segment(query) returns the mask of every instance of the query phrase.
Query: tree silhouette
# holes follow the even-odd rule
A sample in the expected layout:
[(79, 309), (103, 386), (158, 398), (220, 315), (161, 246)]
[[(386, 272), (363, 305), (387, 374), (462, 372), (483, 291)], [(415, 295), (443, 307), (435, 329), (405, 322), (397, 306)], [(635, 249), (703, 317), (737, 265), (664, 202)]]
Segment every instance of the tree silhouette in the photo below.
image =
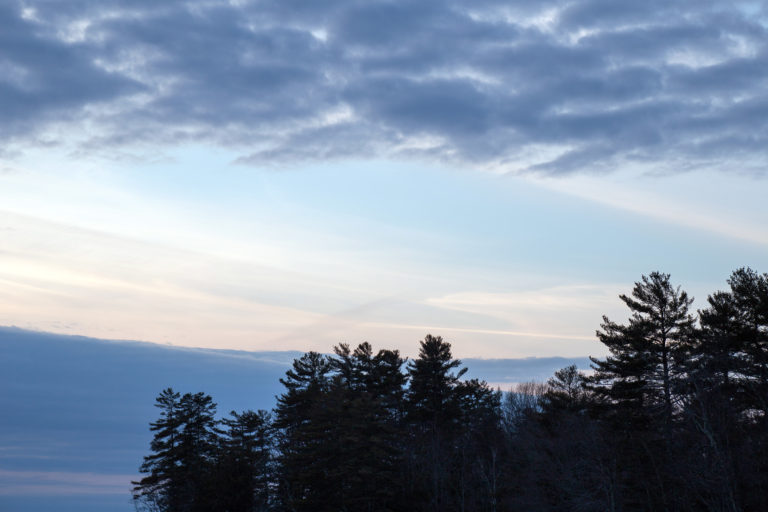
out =
[(161, 410), (160, 418), (149, 426), (155, 434), (150, 446), (153, 453), (145, 457), (139, 471), (149, 475), (134, 483), (133, 496), (137, 506), (151, 511), (172, 512), (202, 511), (209, 509), (216, 501), (216, 491), (213, 487), (213, 466), (215, 462), (217, 442), (215, 412), (216, 406), (211, 397), (203, 393), (180, 395), (171, 388), (167, 388), (157, 397), (155, 405)]
[(420, 343), (419, 357), (409, 363), (410, 386), (407, 393), (407, 417), (410, 429), (412, 444), (409, 449), (412, 492), (417, 496), (417, 502), (424, 503), (425, 510), (446, 510), (449, 505), (451, 460), (456, 432), (454, 421), (461, 415), (455, 389), (466, 369), (462, 369), (456, 373), (451, 372), (460, 366), (461, 362), (452, 358), (451, 346), (439, 336), (428, 335)]
[(183, 418), (179, 394), (168, 387), (157, 396), (155, 406), (160, 409), (160, 417), (157, 421), (150, 423), (150, 431), (155, 432), (150, 448), (153, 453), (145, 457), (139, 471), (148, 475), (137, 482), (133, 481), (133, 497), (138, 506), (149, 511), (180, 511), (183, 497), (183, 476), (179, 468), (183, 457), (180, 447)]
[(591, 389), (606, 400), (612, 409), (622, 410), (625, 418), (633, 418), (632, 426), (639, 429), (644, 421), (660, 421), (669, 432), (676, 410), (676, 392), (680, 387), (680, 380), (685, 378), (684, 362), (691, 352), (695, 321), (688, 311), (693, 300), (686, 292), (672, 286), (669, 274), (654, 272), (635, 283), (631, 296), (621, 294), (620, 298), (632, 312), (628, 324), (622, 325), (603, 317), (602, 330), (596, 331), (599, 339), (612, 353), (604, 360), (592, 359), (595, 374), (590, 380)]
[(219, 462), (217, 470), (221, 509), (230, 512), (251, 512), (268, 510), (273, 499), (271, 485), (273, 469), (273, 451), (272, 418), (268, 412), (261, 410), (257, 412), (248, 410), (242, 413), (231, 411), (229, 418), (222, 419), (221, 424), (226, 428), (221, 432)]
[(450, 343), (429, 334), (420, 343), (419, 357), (407, 363), (396, 350), (374, 350), (369, 343), (337, 345), (330, 357), (312, 351), (295, 360), (282, 380), (286, 392), (279, 396), (274, 413), (244, 411), (216, 421), (214, 400), (203, 393), (181, 395), (169, 387), (156, 398), (160, 418), (149, 425), (154, 437), (140, 470), (146, 476), (132, 484), (137, 508), (156, 512), (351, 511), (632, 511), (699, 511), (744, 512), (768, 510), (768, 276), (743, 267), (729, 276), (729, 290), (712, 293), (699, 314), (699, 327), (689, 310), (693, 299), (670, 283), (670, 275), (654, 272), (636, 282), (631, 294), (619, 296), (630, 312), (628, 323), (616, 323), (605, 317), (596, 335), (611, 353), (604, 359), (592, 358), (593, 375), (584, 375), (574, 365), (559, 370), (545, 383), (521, 383), (505, 396), (482, 381), (462, 378), (466, 371), (452, 355)]
[(329, 374), (333, 368), (327, 356), (314, 352), (310, 352), (293, 362), (293, 366), (280, 381), (286, 388), (286, 392), (278, 397), (274, 425), (278, 433), (279, 460), (278, 481), (280, 498), (288, 508), (296, 510), (324, 510), (333, 491), (325, 474), (334, 454), (329, 444), (334, 441), (328, 432), (330, 416), (327, 410), (330, 404), (326, 399), (330, 386)]

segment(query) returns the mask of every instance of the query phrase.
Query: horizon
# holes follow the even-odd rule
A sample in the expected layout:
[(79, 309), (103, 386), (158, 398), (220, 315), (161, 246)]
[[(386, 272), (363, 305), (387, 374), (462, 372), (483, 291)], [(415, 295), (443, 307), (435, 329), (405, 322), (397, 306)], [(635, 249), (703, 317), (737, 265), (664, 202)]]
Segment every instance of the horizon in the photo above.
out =
[(360, 5), (350, 1), (326, 7), (272, 2), (109, 3), (74, 0), (53, 4), (35, 0), (0, 7), (9, 24), (0, 94), (7, 116), (0, 134), (0, 224), (6, 249), (0, 254), (0, 324), (104, 338), (127, 338), (213, 348), (318, 350), (341, 341), (367, 339), (405, 350), (426, 331), (440, 331), (466, 354), (479, 357), (578, 356), (603, 350), (593, 337), (602, 315), (623, 315), (617, 296), (650, 271), (666, 271), (704, 307), (707, 294), (724, 288), (729, 272), (746, 265), (761, 271), (768, 267), (768, 209), (764, 205), (767, 135), (763, 128), (767, 8), (753, 3), (618, 5), (605, 12), (596, 1), (508, 5), (492, 1), (469, 9), (445, 0), (418, 6), (398, 1)]

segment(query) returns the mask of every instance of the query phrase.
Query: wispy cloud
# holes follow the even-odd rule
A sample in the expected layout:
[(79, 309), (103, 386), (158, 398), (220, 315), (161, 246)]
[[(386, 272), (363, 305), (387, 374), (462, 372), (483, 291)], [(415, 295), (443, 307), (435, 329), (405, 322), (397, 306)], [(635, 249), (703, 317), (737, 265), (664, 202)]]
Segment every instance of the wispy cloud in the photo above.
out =
[(121, 475), (78, 472), (21, 471), (20, 471), (0, 469), (0, 496), (51, 495), (76, 495), (113, 494), (126, 495), (130, 488), (130, 481), (136, 479), (136, 475)]
[(483, 334), (498, 335), (508, 337), (542, 338), (547, 339), (594, 341), (594, 336), (589, 336), (549, 333), (545, 332), (527, 332), (496, 329), (471, 328), (455, 327), (447, 325), (423, 325), (401, 324), (390, 324), (369, 322), (364, 325), (373, 328), (386, 328), (412, 330), (418, 332)]
[(571, 285), (508, 293), (466, 292), (452, 294), (441, 297), (429, 299), (427, 302), (436, 306), (452, 309), (471, 311), (496, 312), (524, 308), (545, 309), (549, 311), (567, 309), (575, 310), (609, 305), (614, 302), (617, 295), (622, 288), (617, 285)]
[(759, 181), (747, 178), (736, 179), (733, 175), (729, 176), (712, 172), (697, 174), (697, 179), (682, 175), (666, 176), (664, 180), (644, 180), (642, 175), (634, 176), (628, 173), (616, 181), (594, 176), (574, 176), (564, 180), (539, 180), (541, 184), (561, 193), (572, 195), (651, 218), (660, 221), (715, 234), (726, 239), (742, 241), (762, 247), (768, 246), (767, 211), (763, 207), (763, 192)]
[[(318, 314), (295, 300), (286, 305), (281, 304), (280, 296), (305, 294), (318, 277), (199, 251), (153, 243), (0, 211), (0, 224), (14, 229), (5, 235), (5, 249), (0, 253), (2, 290), (0, 299), (6, 306), (2, 316), (5, 322), (62, 332), (85, 332), (103, 335), (179, 342), (183, 340), (190, 345), (204, 345), (221, 336), (239, 339), (235, 346), (246, 346), (256, 330), (265, 338), (273, 331), (281, 332), (297, 323), (316, 320)], [(334, 285), (324, 281), (324, 289), (331, 295)], [(292, 291), (280, 291), (288, 286)]]
[(239, 162), (259, 165), (365, 156), (414, 157), (462, 163), (500, 170), (555, 174), (612, 169), (627, 165), (674, 171), (693, 167), (762, 172), (766, 167), (768, 96), (768, 36), (766, 8), (763, 2), (612, 2), (604, 0), (517, 2), (490, 0), (468, 4), (448, 0), (419, 2), (338, 0), (334, 2), (250, 1), (228, 3), (66, 0), (54, 2), (31, 0), (0, 6), (4, 27), (0, 42), (0, 105), (4, 114), (0, 145), (7, 151), (38, 145), (67, 145), (80, 152), (141, 152), (153, 147), (197, 141), (231, 146), (240, 152)]

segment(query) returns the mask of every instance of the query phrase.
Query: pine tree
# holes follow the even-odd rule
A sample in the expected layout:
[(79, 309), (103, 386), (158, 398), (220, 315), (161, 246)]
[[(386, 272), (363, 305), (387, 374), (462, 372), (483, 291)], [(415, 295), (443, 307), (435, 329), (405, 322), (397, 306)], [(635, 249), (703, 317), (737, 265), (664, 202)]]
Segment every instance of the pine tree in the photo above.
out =
[(768, 507), (768, 502), (763, 491), (768, 484), (768, 467), (765, 462), (768, 455), (768, 437), (766, 431), (768, 408), (768, 274), (760, 274), (748, 268), (742, 268), (733, 272), (728, 280), (729, 290), (716, 292), (708, 298), (708, 307), (699, 312), (702, 328), (691, 366), (691, 397), (686, 412), (690, 425), (690, 437), (698, 440), (698, 460), (688, 465), (699, 469), (695, 479), (702, 484), (699, 493), (711, 503), (724, 510), (760, 510)]
[(686, 485), (681, 471), (674, 469), (684, 445), (678, 434), (688, 389), (687, 359), (692, 352), (695, 323), (688, 310), (693, 300), (685, 292), (672, 285), (668, 274), (654, 272), (635, 283), (631, 296), (621, 295), (621, 299), (631, 311), (629, 322), (623, 326), (605, 318), (597, 337), (610, 349), (610, 355), (604, 360), (592, 359), (595, 372), (588, 380), (587, 388), (593, 392), (595, 400), (593, 409), (601, 418), (610, 420), (607, 426), (618, 462), (632, 478), (623, 479), (611, 487), (623, 490), (626, 507), (651, 510), (681, 509), (685, 497), (681, 490)]
[(334, 408), (327, 395), (331, 384), (329, 374), (333, 368), (327, 357), (315, 352), (309, 352), (294, 361), (292, 367), (280, 381), (286, 388), (286, 392), (278, 397), (274, 425), (277, 430), (279, 453), (279, 469), (278, 476), (279, 498), (288, 510), (329, 510), (333, 502), (331, 496), (336, 492), (326, 477), (327, 468), (332, 464), (334, 438), (330, 436), (328, 430), (334, 418), (328, 411)]
[(586, 380), (585, 376), (577, 369), (576, 365), (571, 365), (555, 372), (552, 378), (547, 381), (547, 389), (543, 395), (542, 400), (542, 409), (545, 414), (559, 414), (563, 412), (574, 413), (579, 413), (583, 411), (587, 404), (588, 400), (588, 394), (585, 388)]
[(182, 510), (193, 512), (205, 512), (218, 507), (219, 493), (214, 484), (214, 469), (216, 465), (217, 449), (219, 443), (217, 430), (216, 405), (213, 401), (212, 397), (202, 392), (192, 394), (188, 393), (182, 396), (181, 403), (183, 418), (183, 426), (180, 436), (181, 441), (180, 446), (182, 454), (182, 466), (184, 473), (185, 506)]
[(229, 418), (223, 419), (221, 423), (225, 428), (220, 448), (218, 476), (221, 499), (221, 510), (228, 512), (251, 512), (268, 510), (271, 502), (272, 452), (273, 446), (271, 416), (268, 412), (261, 410), (257, 412), (248, 410), (242, 413), (231, 412)]
[(741, 378), (745, 369), (745, 345), (742, 335), (741, 314), (732, 294), (720, 291), (708, 296), (708, 307), (703, 310), (699, 311), (701, 329), (695, 345), (690, 363), (691, 369), (698, 381), (705, 381), (708, 388), (730, 391)]
[(343, 482), (341, 500), (343, 504), (351, 510), (383, 511), (397, 509), (402, 506), (402, 475), (401, 468), (403, 452), (401, 414), (403, 407), (403, 388), (406, 378), (401, 369), (404, 362), (397, 351), (380, 351), (374, 356), (372, 346), (365, 341), (352, 351), (344, 343), (334, 348), (337, 357), (332, 359), (337, 372), (332, 382), (330, 395), (336, 408), (337, 420), (335, 437), (339, 442), (338, 456), (334, 479)]
[(738, 338), (744, 359), (745, 388), (753, 408), (761, 412), (762, 417), (768, 421), (768, 274), (760, 274), (749, 268), (742, 268), (733, 272), (729, 279), (731, 301), (736, 311), (736, 318), (732, 328)]
[(621, 299), (628, 307), (632, 313), (627, 325), (618, 324), (603, 316), (602, 331), (597, 331), (598, 338), (612, 353), (604, 360), (592, 359), (595, 374), (590, 378), (590, 387), (598, 396), (602, 396), (614, 410), (622, 410), (624, 419), (632, 418), (635, 427), (640, 427), (643, 421), (660, 422), (667, 430), (671, 425), (677, 410), (677, 393), (685, 376), (685, 360), (690, 353), (695, 322), (688, 310), (694, 299), (688, 297), (687, 293), (671, 286), (669, 274), (654, 272), (635, 283), (631, 296), (621, 295)]
[(499, 507), (503, 473), (503, 461), (507, 456), (501, 409), (501, 392), (490, 388), (486, 382), (474, 379), (457, 383), (455, 393), (459, 411), (456, 428), (457, 432), (454, 446), (452, 475), (455, 507), (457, 510), (494, 511)]
[(427, 335), (420, 343), (420, 349), (418, 358), (410, 362), (408, 368), (410, 379), (410, 385), (407, 395), (410, 417), (437, 426), (445, 424), (457, 416), (457, 404), (455, 398), (454, 389), (459, 382), (460, 377), (468, 370), (464, 368), (453, 374), (452, 370), (461, 366), (461, 361), (452, 359), (451, 345), (438, 336)]
[(444, 511), (450, 508), (451, 480), (451, 463), (454, 453), (454, 442), (457, 435), (457, 424), (461, 414), (455, 390), (462, 375), (466, 372), (466, 367), (455, 373), (451, 371), (460, 366), (462, 362), (453, 359), (450, 345), (439, 336), (427, 335), (420, 345), (419, 357), (409, 363), (410, 386), (406, 395), (407, 419), (411, 434), (411, 446), (409, 450), (411, 492), (422, 510)]
[(147, 475), (139, 481), (133, 481), (133, 499), (139, 509), (155, 512), (173, 512), (181, 510), (183, 477), (180, 467), (182, 463), (181, 440), (181, 429), (183, 422), (183, 417), (179, 393), (168, 387), (160, 393), (154, 405), (160, 409), (160, 417), (157, 421), (150, 423), (150, 431), (155, 432), (150, 448), (153, 453), (145, 457), (139, 471)]
[(134, 483), (133, 498), (138, 507), (151, 511), (172, 512), (205, 511), (215, 502), (215, 490), (212, 486), (212, 470), (215, 460), (217, 442), (215, 412), (216, 407), (210, 396), (201, 393), (180, 395), (168, 387), (157, 397), (155, 406), (161, 409), (160, 419), (150, 424), (150, 428), (155, 434), (150, 446), (153, 453), (145, 457), (139, 471), (149, 475)]

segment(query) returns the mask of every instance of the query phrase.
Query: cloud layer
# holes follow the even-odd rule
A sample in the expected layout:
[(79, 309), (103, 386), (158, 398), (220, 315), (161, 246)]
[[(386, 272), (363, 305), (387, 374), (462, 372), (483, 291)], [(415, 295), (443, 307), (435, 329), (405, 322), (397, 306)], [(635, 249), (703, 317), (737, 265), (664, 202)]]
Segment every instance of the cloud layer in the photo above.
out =
[(0, 7), (4, 26), (0, 38), (0, 151), (24, 150), (36, 145), (64, 144), (86, 153), (144, 149), (193, 142), (229, 146), (242, 153), (240, 162), (260, 165), (362, 157), (421, 158), (502, 170), (560, 173), (634, 166), (665, 172), (704, 168), (757, 173), (766, 166), (768, 141), (768, 8), (764, 2), (680, 1), (617, 2), (606, 0), (510, 2), (487, 0), (470, 3), (422, 0), (302, 2), (296, 0), (151, 2), (147, 1), (30, 0)]

